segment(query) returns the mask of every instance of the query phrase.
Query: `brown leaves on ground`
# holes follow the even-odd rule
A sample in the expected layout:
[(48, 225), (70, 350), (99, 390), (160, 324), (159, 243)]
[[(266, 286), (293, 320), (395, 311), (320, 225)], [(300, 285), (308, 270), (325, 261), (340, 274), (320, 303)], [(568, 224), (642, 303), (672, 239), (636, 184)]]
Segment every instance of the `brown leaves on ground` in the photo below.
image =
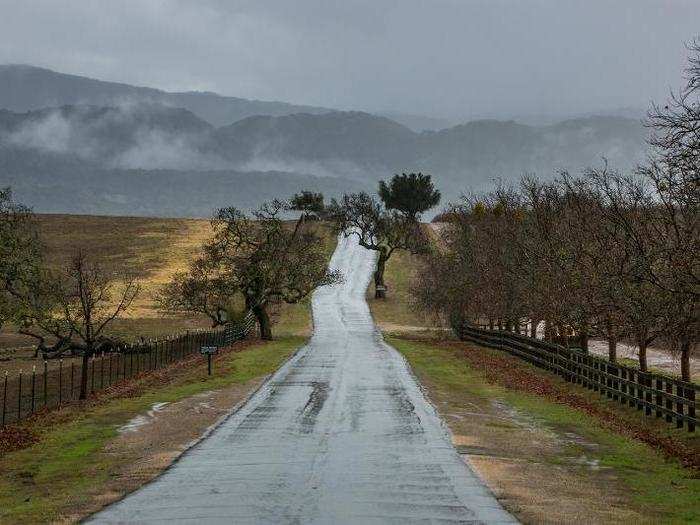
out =
[(517, 358), (468, 343), (444, 342), (443, 344), (459, 351), (470, 367), (481, 372), (489, 382), (500, 385), (508, 389), (542, 396), (551, 401), (580, 410), (595, 418), (606, 428), (643, 442), (662, 452), (665, 456), (679, 459), (684, 466), (700, 472), (700, 450), (689, 445), (678, 438), (653, 427), (643, 415), (636, 417), (615, 409), (614, 405), (602, 402), (603, 396), (598, 400), (591, 400), (587, 391), (579, 392), (577, 387), (545, 372), (537, 369)]
[(39, 438), (37, 434), (30, 428), (24, 425), (10, 425), (0, 429), (0, 458), (6, 453), (25, 448), (37, 442)]

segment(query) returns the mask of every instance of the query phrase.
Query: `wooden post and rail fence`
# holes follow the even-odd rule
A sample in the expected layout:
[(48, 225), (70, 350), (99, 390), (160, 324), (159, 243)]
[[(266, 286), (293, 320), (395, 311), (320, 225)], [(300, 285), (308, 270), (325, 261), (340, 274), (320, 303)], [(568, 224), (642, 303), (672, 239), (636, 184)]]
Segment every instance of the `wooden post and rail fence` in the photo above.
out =
[(629, 366), (611, 362), (604, 358), (590, 354), (578, 348), (570, 348), (506, 331), (482, 329), (468, 324), (464, 324), (455, 329), (460, 339), (505, 351), (530, 363), (560, 376), (566, 380), (594, 391), (622, 405), (635, 408), (650, 417), (664, 418), (667, 423), (694, 432), (699, 422), (696, 414), (699, 385), (659, 374), (644, 372)]

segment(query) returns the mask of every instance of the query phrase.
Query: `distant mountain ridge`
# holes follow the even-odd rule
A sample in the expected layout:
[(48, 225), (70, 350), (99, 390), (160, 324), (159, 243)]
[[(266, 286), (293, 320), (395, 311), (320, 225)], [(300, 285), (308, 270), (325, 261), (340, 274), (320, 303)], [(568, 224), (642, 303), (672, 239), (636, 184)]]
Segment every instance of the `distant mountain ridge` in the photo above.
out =
[(186, 109), (215, 126), (230, 124), (245, 117), (262, 114), (275, 116), (301, 112), (314, 113), (323, 113), (333, 110), (326, 108), (291, 104), (283, 102), (251, 100), (237, 97), (224, 96), (208, 92), (168, 92), (153, 88), (135, 86), (123, 83), (103, 81), (81, 76), (59, 73), (48, 69), (25, 65), (0, 65), (0, 107), (18, 112), (24, 112), (42, 108), (69, 105), (86, 105), (109, 106), (119, 105), (130, 102), (152, 102)]
[[(377, 181), (398, 172), (417, 171), (432, 173), (446, 201), (455, 200), (462, 192), (489, 188), (495, 180), (514, 181), (526, 173), (550, 178), (558, 170), (578, 171), (590, 165), (599, 165), (604, 156), (615, 169), (628, 170), (644, 159), (646, 131), (639, 120), (613, 116), (576, 118), (545, 126), (531, 126), (512, 121), (477, 120), (435, 131), (417, 132), (389, 118), (358, 111), (307, 111), (277, 115), (249, 115), (218, 127), (190, 109), (163, 102), (169, 94), (162, 91), (59, 75), (60, 83), (42, 69), (40, 79), (53, 79), (49, 83), (21, 81), (8, 96), (3, 81), (22, 70), (14, 65), (5, 77), (0, 66), (0, 105), (9, 100), (18, 105), (65, 98), (108, 97), (110, 104), (65, 104), (26, 111), (0, 110), (0, 184), (22, 187), (27, 204), (44, 207), (52, 199), (68, 207), (65, 211), (96, 212), (94, 202), (102, 202), (110, 211), (120, 202), (133, 213), (129, 199), (141, 196), (127, 187), (118, 200), (99, 196), (112, 195), (118, 178), (148, 194), (138, 180), (162, 181), (174, 195), (181, 190), (181, 199), (155, 199), (147, 214), (176, 216), (185, 211), (190, 194), (209, 195), (213, 201), (221, 200), (221, 188), (236, 192), (237, 186), (222, 183), (227, 176), (235, 180), (252, 172), (262, 186), (259, 195), (287, 197), (281, 192), (305, 181), (325, 187), (334, 195), (357, 187), (375, 189)], [(145, 90), (147, 97), (127, 97), (134, 90)], [(256, 204), (232, 195), (230, 199), (252, 206)], [(38, 71), (30, 67), (22, 73), (30, 77)], [(246, 199), (253, 194), (249, 183), (245, 189)], [(91, 193), (77, 191), (81, 186), (93, 188)], [(75, 78), (85, 89), (75, 91)], [(240, 108), (253, 111), (248, 100)], [(177, 180), (181, 189), (170, 187)], [(262, 178), (259, 173), (275, 173)], [(193, 193), (192, 184), (201, 188)], [(16, 91), (23, 85), (26, 93)]]
[[(227, 125), (250, 116), (260, 115), (279, 116), (301, 113), (321, 114), (338, 110), (329, 108), (275, 101), (254, 100), (208, 92), (191, 91), (187, 92), (168, 92), (154, 88), (137, 86), (118, 82), (104, 81), (82, 76), (61, 73), (45, 68), (22, 64), (0, 65), (0, 108), (20, 112), (67, 105), (84, 105), (113, 106), (131, 102), (148, 102), (184, 108), (217, 127)], [(397, 112), (378, 112), (377, 114), (394, 120), (416, 131), (441, 129), (453, 125), (450, 120), (419, 115), (405, 114)]]

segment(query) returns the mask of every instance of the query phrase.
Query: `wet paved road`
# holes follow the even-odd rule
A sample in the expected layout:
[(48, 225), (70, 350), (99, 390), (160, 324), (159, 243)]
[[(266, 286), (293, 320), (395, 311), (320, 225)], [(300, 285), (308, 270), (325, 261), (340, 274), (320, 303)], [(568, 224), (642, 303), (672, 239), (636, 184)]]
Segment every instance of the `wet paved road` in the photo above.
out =
[(276, 373), (252, 399), (158, 479), (92, 518), (98, 523), (186, 522), (199, 523), (499, 523), (514, 521), (459, 458), (432, 407), (426, 401), (399, 353), (385, 344), (373, 324), (364, 296), (374, 262), (374, 254), (358, 246), (354, 239), (341, 239), (330, 265), (345, 272), (344, 284), (317, 290), (313, 298), (315, 332), (309, 344)]

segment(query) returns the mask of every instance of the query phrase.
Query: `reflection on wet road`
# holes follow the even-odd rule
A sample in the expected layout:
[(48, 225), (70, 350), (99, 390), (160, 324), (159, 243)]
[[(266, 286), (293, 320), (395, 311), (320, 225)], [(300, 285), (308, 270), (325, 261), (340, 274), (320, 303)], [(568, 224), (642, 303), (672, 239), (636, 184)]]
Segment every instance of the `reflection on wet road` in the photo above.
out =
[(93, 517), (97, 523), (171, 522), (224, 523), (495, 523), (514, 521), (460, 459), (434, 410), (425, 399), (400, 355), (384, 343), (373, 323), (363, 295), (373, 270), (374, 254), (358, 246), (354, 239), (341, 239), (330, 264), (345, 274), (344, 284), (318, 289), (313, 298), (314, 334), (309, 344), (284, 365), (252, 399), (155, 481)]

